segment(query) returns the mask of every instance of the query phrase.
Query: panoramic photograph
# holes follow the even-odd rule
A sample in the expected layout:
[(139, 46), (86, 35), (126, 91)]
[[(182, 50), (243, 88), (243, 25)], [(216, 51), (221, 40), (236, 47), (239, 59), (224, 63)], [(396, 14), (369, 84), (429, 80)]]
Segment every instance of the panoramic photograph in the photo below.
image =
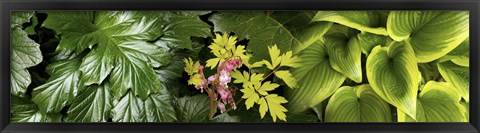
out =
[(10, 68), (11, 122), (129, 122), (180, 123), (234, 122), (243, 123), (317, 123), (356, 122), (369, 123), (434, 122), (469, 122), (469, 11), (416, 10), (388, 11), (379, 10), (337, 11), (112, 11), (82, 11), (40, 10), (36, 11), (11, 11), (10, 37), (11, 59)]

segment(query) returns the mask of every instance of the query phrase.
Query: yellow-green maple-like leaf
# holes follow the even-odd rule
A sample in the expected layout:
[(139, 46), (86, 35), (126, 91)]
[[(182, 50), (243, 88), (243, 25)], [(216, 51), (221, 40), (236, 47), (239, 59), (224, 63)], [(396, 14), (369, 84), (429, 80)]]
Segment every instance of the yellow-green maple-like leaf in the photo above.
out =
[(267, 104), (268, 102), (268, 107), (270, 111), (270, 114), (273, 119), (273, 120), (275, 123), (277, 118), (281, 120), (286, 121), (286, 116), (285, 112), (288, 112), (288, 110), (280, 104), (285, 103), (289, 102), (283, 97), (276, 94), (271, 94), (265, 97)]
[(256, 62), (252, 64), (245, 64), (247, 67), (251, 69), (251, 68), (255, 68), (263, 66), (265, 63), (263, 61), (259, 61), (257, 62)]
[(254, 103), (256, 103), (259, 99), (260, 98), (258, 94), (255, 92), (254, 88), (250, 87), (249, 87), (239, 90), (244, 93), (243, 94), (242, 98), (246, 99), (245, 104), (247, 109), (251, 109), (249, 108), (253, 107)]
[(190, 76), (194, 74), (194, 73), (198, 73), (198, 68), (200, 65), (199, 61), (196, 61), (195, 64), (189, 56), (188, 60), (187, 58), (184, 58), (184, 60), (185, 66), (184, 71), (188, 73), (189, 76), (190, 74)]
[(278, 71), (274, 72), (276, 76), (277, 77), (283, 80), (287, 85), (288, 86), (291, 88), (295, 88), (297, 84), (297, 81), (294, 77), (293, 79), (293, 75), (287, 70), (280, 70), (282, 71)]
[(220, 58), (213, 58), (208, 60), (207, 59), (206, 64), (207, 62), (206, 67), (210, 67), (212, 69), (216, 67), (218, 63), (223, 59)]
[(263, 97), (261, 97), (258, 101), (259, 106), (260, 104), (259, 111), (260, 115), (262, 119), (263, 119), (263, 118), (268, 110), (268, 105), (265, 98)]
[(281, 62), (280, 66), (284, 66), (293, 67), (295, 68), (301, 66), (300, 61), (301, 61), (299, 57), (295, 56), (292, 55), (292, 51), (287, 51), (286, 53), (281, 56)]
[(268, 95), (268, 92), (266, 91), (271, 91), (280, 86), (278, 85), (280, 84), (272, 83), (269, 81), (267, 81), (260, 86), (256, 85), (258, 86), (255, 86), (255, 90), (260, 94), (264, 96)]
[(245, 52), (244, 47), (245, 46), (238, 47), (234, 47), (237, 42), (237, 37), (235, 36), (228, 36), (228, 34), (223, 32), (223, 36), (217, 33), (215, 34), (216, 38), (212, 40), (215, 41), (209, 46), (208, 46), (211, 50), (211, 52), (218, 58), (214, 58), (207, 61), (207, 65), (206, 66), (211, 68), (211, 69), (215, 68), (218, 63), (225, 60), (233, 55), (237, 54), (237, 56), (245, 58), (246, 55), (242, 54)]
[(272, 45), (274, 46), (268, 47), (269, 54), (271, 58), (272, 64), (271, 62), (271, 67), (268, 67), (268, 64), (267, 66), (268, 68), (273, 70), (276, 67), (281, 64), (282, 59), (280, 55), (281, 52), (280, 49), (278, 49), (277, 45)]
[(243, 71), (243, 75), (242, 76), (242, 72), (237, 70), (233, 71), (231, 71), (230, 74), (230, 76), (234, 78), (235, 80), (232, 82), (237, 83), (245, 83), (249, 81), (250, 75), (247, 71)]
[(200, 78), (200, 74), (195, 74), (189, 77), (191, 78), (188, 80), (188, 84), (191, 85), (197, 85), (202, 83), (202, 80)]

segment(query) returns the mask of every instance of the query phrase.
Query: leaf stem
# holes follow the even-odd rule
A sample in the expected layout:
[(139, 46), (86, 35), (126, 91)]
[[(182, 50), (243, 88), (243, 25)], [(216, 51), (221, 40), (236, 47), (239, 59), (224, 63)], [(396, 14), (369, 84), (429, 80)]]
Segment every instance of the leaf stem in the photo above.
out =
[(273, 68), (275, 69), (271, 71), (268, 75), (263, 78), (260, 82), (262, 82), (276, 71), (281, 67), (279, 66), (275, 68)]

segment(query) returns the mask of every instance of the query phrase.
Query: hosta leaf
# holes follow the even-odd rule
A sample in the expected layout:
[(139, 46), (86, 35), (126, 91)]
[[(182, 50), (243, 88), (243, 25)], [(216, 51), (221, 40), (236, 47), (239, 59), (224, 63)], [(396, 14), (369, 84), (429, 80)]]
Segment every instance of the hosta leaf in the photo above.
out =
[(177, 121), (176, 113), (172, 105), (172, 101), (173, 101), (172, 97), (168, 94), (151, 94), (147, 100), (145, 102), (145, 107), (146, 117), (148, 122), (170, 122)]
[(443, 78), (448, 82), (453, 85), (455, 90), (468, 102), (469, 100), (469, 86), (470, 76), (469, 69), (470, 68), (466, 67), (459, 66), (449, 61), (448, 62), (444, 62), (440, 63), (437, 64), (438, 69)]
[(382, 24), (383, 18), (381, 14), (377, 12), (371, 11), (320, 11), (316, 13), (317, 14), (313, 17), (312, 21), (326, 21), (338, 23), (358, 30), (382, 35), (388, 35), (386, 30), (383, 26)]
[(63, 107), (71, 103), (77, 94), (78, 91), (83, 88), (79, 81), (81, 74), (79, 68), (81, 61), (78, 57), (77, 59), (59, 61), (51, 64), (47, 67), (47, 71), (50, 75), (46, 83), (33, 89), (32, 94), (32, 100), (38, 105), (41, 112), (53, 113), (57, 113), (61, 111)]
[(286, 90), (285, 95), (289, 102), (286, 107), (288, 108), (289, 112), (295, 113), (304, 111), (318, 104), (330, 96), (338, 89), (345, 79), (344, 75), (334, 70), (331, 66), (329, 56), (326, 50), (325, 44), (319, 41), (318, 41), (297, 55), (303, 60), (301, 62), (302, 66), (295, 68), (291, 69), (291, 72), (294, 78), (298, 80), (297, 88), (291, 89)]
[(333, 94), (328, 103), (326, 108), (325, 115), (325, 121), (328, 122), (390, 122), (392, 121), (390, 108), (389, 104), (382, 99), (373, 91), (369, 85), (360, 85), (362, 86), (353, 87), (345, 86), (340, 88)]
[(384, 100), (411, 116), (415, 116), (415, 111), (418, 87), (419, 77), (419, 71), (413, 50), (407, 42), (393, 42), (387, 47), (376, 46), (368, 57), (366, 64), (366, 69), (367, 77), (374, 91)]
[(161, 23), (162, 27), (161, 31), (163, 32), (159, 40), (155, 42), (158, 45), (166, 45), (172, 48), (182, 48), (193, 49), (192, 45), (192, 41), (190, 39), (191, 36), (202, 37), (206, 37), (211, 36), (210, 32), (210, 26), (198, 17), (209, 12), (189, 11), (179, 11), (177, 12), (160, 12), (158, 17), (161, 18), (158, 23)]
[(469, 13), (466, 11), (391, 11), (388, 17), (387, 24), (387, 30), (391, 38), (397, 41), (408, 40), (414, 49), (418, 62), (429, 62), (437, 59), (443, 56), (452, 50), (468, 37), (469, 33)]
[(67, 121), (72, 122), (106, 122), (110, 117), (111, 109), (113, 108), (112, 101), (113, 98), (110, 91), (110, 83), (105, 83), (101, 85), (94, 85), (86, 87), (83, 92), (82, 92), (73, 100), (72, 104), (67, 112), (68, 114)]
[(461, 66), (468, 67), (469, 67), (469, 55), (470, 51), (469, 42), (469, 38), (467, 38), (458, 46), (446, 55), (440, 58), (439, 60), (450, 60), (454, 63)]
[(114, 107), (111, 112), (112, 117), (113, 117), (112, 121), (115, 122), (141, 122), (145, 121), (146, 117), (145, 113), (144, 102), (141, 98), (137, 97), (130, 91), (127, 94), (119, 100)]
[(174, 104), (174, 108), (177, 113), (177, 119), (181, 122), (203, 122), (208, 120), (209, 107), (210, 103), (209, 104), (209, 99), (210, 98), (205, 95), (197, 95), (189, 97), (190, 96), (188, 96), (176, 99), (175, 100)]
[(170, 55), (164, 48), (145, 42), (154, 40), (160, 36), (161, 26), (158, 20), (158, 15), (150, 12), (116, 11), (106, 11), (90, 12), (86, 11), (80, 12), (73, 11), (61, 12), (49, 12), (49, 16), (43, 25), (56, 31), (60, 34), (61, 40), (58, 49), (63, 50), (71, 50), (79, 52), (98, 43), (86, 56), (83, 60), (80, 68), (83, 73), (82, 80), (85, 85), (96, 84), (102, 83), (105, 78), (110, 75), (109, 81), (112, 83), (112, 89), (116, 99), (120, 99), (130, 88), (135, 95), (139, 95), (142, 99), (146, 99), (149, 94), (158, 92), (160, 89), (160, 83), (157, 79), (153, 68), (169, 64), (171, 59)]
[[(276, 44), (281, 51), (293, 50), (295, 54), (307, 47), (320, 38), (330, 26), (332, 24), (326, 23), (313, 23), (309, 24), (310, 20), (308, 19), (314, 16), (310, 13), (299, 12), (293, 16), (290, 14), (285, 13), (285, 14), (280, 13), (277, 15), (276, 13), (271, 16), (258, 11), (245, 11), (241, 12), (235, 11), (237, 12), (221, 12), (213, 15), (208, 19), (214, 23), (214, 31), (225, 32), (234, 32), (239, 38), (239, 40), (245, 39), (249, 39), (247, 49), (252, 51), (253, 55), (251, 59), (252, 62), (256, 62), (265, 59), (267, 60), (269, 56), (265, 51), (267, 51), (267, 47)], [(284, 24), (291, 22), (285, 19), (286, 17), (293, 18), (291, 21), (296, 20), (295, 24), (300, 25), (308, 25), (297, 29), (291, 27), (286, 27)]]
[(398, 118), (399, 122), (459, 122), (466, 122), (467, 120), (464, 112), (466, 112), (465, 108), (460, 102), (461, 97), (453, 90), (451, 85), (445, 82), (441, 82), (429, 81), (424, 87), (419, 95), (417, 102), (417, 112), (416, 121), (401, 111), (398, 111)]
[(364, 32), (357, 34), (355, 41), (353, 42), (358, 44), (364, 54), (368, 55), (374, 47), (378, 45), (385, 46), (391, 42), (392, 41), (388, 36), (378, 35), (373, 34), (365, 32)]
[(11, 107), (11, 111), (12, 115), (11, 120), (15, 122), (60, 122), (62, 117), (63, 116), (59, 113), (51, 113), (45, 114), (40, 112), (36, 104), (29, 100), (29, 99), (13, 96), (11, 98), (12, 103)]
[(31, 82), (31, 78), (30, 73), (25, 69), (34, 66), (40, 63), (43, 59), (39, 46), (36, 42), (29, 38), (26, 32), (21, 29), (22, 24), (30, 21), (30, 18), (33, 16), (34, 12), (14, 11), (12, 14), (11, 40), (12, 45), (11, 47), (12, 51), (11, 56), (11, 67), (10, 65), (11, 73), (11, 94), (18, 96), (23, 97), (27, 90), (27, 88)]
[(358, 83), (362, 82), (362, 78), (361, 57), (361, 50), (359, 45), (355, 43), (355, 38), (350, 39), (343, 35), (336, 34), (334, 35), (326, 35), (324, 38), (327, 50), (327, 52), (330, 57), (330, 63), (334, 69), (342, 73), (347, 77)]

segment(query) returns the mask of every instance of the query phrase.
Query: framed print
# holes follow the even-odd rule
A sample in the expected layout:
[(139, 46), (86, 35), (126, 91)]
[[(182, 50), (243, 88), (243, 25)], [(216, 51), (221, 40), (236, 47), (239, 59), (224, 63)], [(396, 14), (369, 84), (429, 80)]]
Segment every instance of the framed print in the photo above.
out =
[(248, 132), (252, 131), (285, 132), (478, 132), (478, 36), (478, 0), (446, 1), (317, 1), (270, 0), (252, 1), (218, 0), (196, 1), (185, 0), (179, 1), (49, 1), (39, 2), (27, 1), (2, 1), (1, 43), (2, 79), (1, 104), (2, 132), (160, 132), (164, 131), (183, 132)]

